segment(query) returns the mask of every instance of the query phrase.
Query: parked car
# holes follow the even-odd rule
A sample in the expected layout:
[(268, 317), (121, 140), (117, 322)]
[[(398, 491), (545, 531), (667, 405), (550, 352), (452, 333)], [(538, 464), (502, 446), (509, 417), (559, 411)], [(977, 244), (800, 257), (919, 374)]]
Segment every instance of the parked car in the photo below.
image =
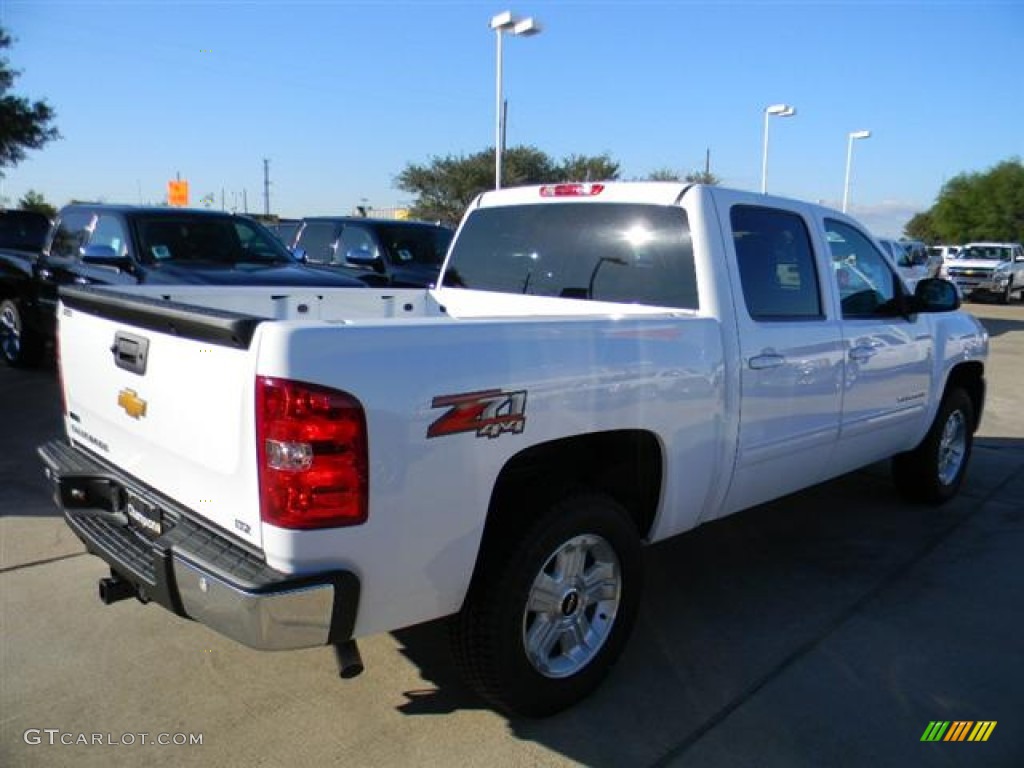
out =
[(1003, 304), (1009, 303), (1014, 293), (1024, 297), (1024, 246), (1018, 243), (992, 242), (975, 242), (964, 245), (957, 259), (946, 266), (948, 276), (959, 288), (963, 296), (972, 298), (979, 295), (995, 296)]
[(915, 240), (901, 239), (899, 242), (903, 249), (907, 251), (914, 265), (923, 265), (926, 269), (927, 277), (935, 277), (939, 275), (942, 269), (943, 262), (941, 256), (931, 253), (928, 246), (923, 241)]
[(435, 283), (454, 231), (442, 225), (418, 221), (377, 219), (354, 217), (311, 217), (303, 219), (291, 249), (297, 258), (311, 264), (329, 265), (371, 286), (380, 287), (426, 287)]
[(906, 283), (912, 293), (918, 281), (929, 276), (927, 265), (923, 264), (915, 264), (910, 255), (899, 241), (887, 238), (879, 238), (878, 241), (882, 246), (891, 259), (897, 270)]
[(944, 263), (957, 257), (961, 249), (961, 246), (941, 245), (929, 246), (928, 251), (931, 256), (937, 256), (942, 259)]
[(53, 225), (49, 227), (41, 251), (0, 250), (0, 355), (9, 366), (29, 366), (40, 360), (55, 331), (58, 287), (66, 284), (235, 285), (366, 287), (364, 283), (332, 270), (298, 264), (286, 248), (259, 223), (246, 216), (208, 210), (75, 203), (62, 209)]

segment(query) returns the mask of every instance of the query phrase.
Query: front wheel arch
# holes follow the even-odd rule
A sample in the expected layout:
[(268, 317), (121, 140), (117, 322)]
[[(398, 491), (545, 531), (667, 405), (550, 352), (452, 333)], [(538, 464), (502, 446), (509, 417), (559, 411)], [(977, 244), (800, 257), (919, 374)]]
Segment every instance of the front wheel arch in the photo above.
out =
[(974, 401), (962, 386), (950, 385), (945, 392), (932, 424), (921, 443), (912, 450), (895, 456), (892, 461), (893, 479), (898, 490), (907, 500), (932, 504), (942, 504), (956, 496), (964, 480), (973, 446), (973, 437), (977, 424)]

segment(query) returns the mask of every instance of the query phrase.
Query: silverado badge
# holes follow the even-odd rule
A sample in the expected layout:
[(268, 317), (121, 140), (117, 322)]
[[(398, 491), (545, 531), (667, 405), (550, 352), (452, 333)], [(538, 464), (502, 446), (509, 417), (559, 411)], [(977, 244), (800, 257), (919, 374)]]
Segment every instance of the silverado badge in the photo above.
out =
[(137, 420), (146, 415), (147, 407), (147, 401), (139, 397), (134, 390), (125, 388), (118, 393), (117, 405), (124, 410), (129, 417)]

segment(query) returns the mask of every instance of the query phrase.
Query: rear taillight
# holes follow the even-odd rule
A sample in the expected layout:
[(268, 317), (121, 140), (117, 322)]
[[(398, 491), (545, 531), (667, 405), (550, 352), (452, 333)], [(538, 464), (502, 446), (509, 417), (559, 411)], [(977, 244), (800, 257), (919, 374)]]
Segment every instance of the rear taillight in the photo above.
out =
[(595, 183), (564, 183), (566, 184), (549, 185), (540, 187), (540, 193), (541, 197), (586, 197), (599, 195), (605, 188), (605, 184)]
[(358, 401), (348, 394), (327, 388), (283, 379), (256, 377), (256, 431), (262, 521), (284, 528), (306, 529), (356, 525), (367, 520), (368, 492), (367, 442), (364, 410)]

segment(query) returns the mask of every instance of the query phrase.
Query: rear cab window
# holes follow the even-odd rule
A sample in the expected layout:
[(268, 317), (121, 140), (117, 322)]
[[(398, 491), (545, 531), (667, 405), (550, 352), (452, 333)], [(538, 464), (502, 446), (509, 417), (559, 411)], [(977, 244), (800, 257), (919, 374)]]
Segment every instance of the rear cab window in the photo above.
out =
[(486, 291), (648, 305), (693, 310), (699, 309), (698, 295), (691, 237), (686, 212), (677, 207), (641, 204), (566, 203), (480, 208), (469, 215), (455, 243), (445, 274), (445, 285)]

